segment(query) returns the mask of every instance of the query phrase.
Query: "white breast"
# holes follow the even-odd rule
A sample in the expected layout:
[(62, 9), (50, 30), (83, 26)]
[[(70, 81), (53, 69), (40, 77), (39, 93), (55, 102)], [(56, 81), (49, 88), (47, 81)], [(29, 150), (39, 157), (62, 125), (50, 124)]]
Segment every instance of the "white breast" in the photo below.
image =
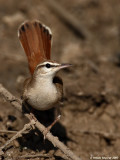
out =
[(55, 106), (54, 105), (58, 100), (58, 96), (56, 87), (53, 83), (46, 81), (48, 82), (44, 83), (46, 82), (42, 83), (39, 82), (39, 84), (37, 83), (34, 87), (34, 88), (29, 89), (28, 96), (27, 94), (28, 99), (28, 103), (34, 108), (38, 110), (46, 110), (51, 108)]

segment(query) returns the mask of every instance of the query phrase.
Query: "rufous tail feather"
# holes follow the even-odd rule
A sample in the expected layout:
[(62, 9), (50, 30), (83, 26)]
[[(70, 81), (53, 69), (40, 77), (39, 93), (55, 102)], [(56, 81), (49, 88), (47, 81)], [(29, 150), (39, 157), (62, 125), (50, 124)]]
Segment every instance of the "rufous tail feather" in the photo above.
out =
[(47, 59), (50, 59), (51, 53), (51, 40), (52, 36), (51, 32), (49, 28), (42, 24), (38, 21), (27, 21), (21, 25), (19, 29), (18, 34), (20, 41), (28, 59), (29, 68), (31, 73), (32, 74), (33, 74), (35, 69), (38, 64)]

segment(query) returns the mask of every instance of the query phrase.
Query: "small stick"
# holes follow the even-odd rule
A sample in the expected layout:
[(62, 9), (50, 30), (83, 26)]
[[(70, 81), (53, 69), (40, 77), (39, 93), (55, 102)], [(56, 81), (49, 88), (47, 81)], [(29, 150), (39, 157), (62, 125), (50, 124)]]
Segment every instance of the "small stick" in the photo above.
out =
[(39, 157), (43, 158), (41, 157), (47, 158), (51, 158), (53, 156), (46, 154), (36, 154), (34, 155), (25, 155), (17, 157), (19, 158), (27, 158), (25, 159), (30, 158), (35, 158)]
[(18, 131), (16, 135), (15, 135), (9, 140), (1, 147), (0, 146), (0, 150), (4, 150), (6, 147), (7, 146), (13, 141), (18, 138), (22, 136), (23, 132), (31, 128), (32, 123), (30, 122), (27, 124), (25, 124), (22, 130)]
[[(71, 150), (60, 141), (59, 141), (58, 137), (53, 136), (49, 131), (46, 135), (46, 138), (50, 141), (51, 141), (54, 146), (58, 148), (68, 157), (73, 160), (81, 160), (81, 158), (77, 157)], [(12, 106), (21, 112), (22, 112), (22, 100), (19, 99), (12, 95), (8, 90), (4, 88), (2, 84), (0, 84), (0, 95), (4, 97), (6, 101), (10, 102)], [(31, 119), (31, 116), (28, 112), (27, 114), (23, 114), (30, 120), (30, 124), (31, 123), (43, 133), (44, 133), (44, 132), (46, 129), (47, 128), (38, 121), (39, 120), (35, 121), (34, 119)]]
[[(0, 133), (11, 134), (15, 134), (19, 131), (6, 130), (0, 130)], [(26, 131), (22, 133), (24, 133), (25, 134), (29, 132)]]
[(14, 131), (4, 130), (0, 130), (0, 133), (4, 133), (13, 134), (17, 133), (19, 131)]
[(44, 136), (44, 141), (46, 137), (46, 135), (54, 125), (55, 124), (56, 124), (58, 120), (59, 122), (59, 120), (61, 116), (62, 115), (59, 115), (50, 126), (49, 126), (46, 128), (48, 129), (43, 132)]

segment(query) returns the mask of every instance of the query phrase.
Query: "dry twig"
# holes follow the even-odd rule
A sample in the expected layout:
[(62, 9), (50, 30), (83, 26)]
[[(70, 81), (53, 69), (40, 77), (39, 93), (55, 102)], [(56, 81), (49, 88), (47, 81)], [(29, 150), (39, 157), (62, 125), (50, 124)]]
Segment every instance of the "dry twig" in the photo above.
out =
[(10, 134), (14, 134), (18, 132), (18, 131), (6, 130), (0, 130), (0, 133), (3, 133), (8, 134), (6, 133)]
[(27, 130), (30, 130), (31, 126), (32, 124), (33, 126), (33, 122), (32, 121), (30, 122), (29, 123), (24, 125), (23, 129), (17, 132), (16, 135), (15, 135), (9, 140), (1, 147), (0, 146), (0, 150), (4, 150), (6, 147), (7, 146), (14, 140), (22, 136), (23, 132)]
[[(9, 130), (0, 130), (0, 133), (7, 134), (15, 134), (19, 131)], [(26, 134), (29, 132), (25, 131), (22, 133)]]
[[(53, 143), (51, 144), (55, 145), (53, 146), (59, 148), (66, 156), (73, 160), (82, 160), (74, 154), (71, 150), (60, 141), (59, 141), (58, 137), (53, 136), (49, 131), (46, 135), (46, 139), (47, 139)], [(18, 110), (21, 112), (22, 112), (22, 101), (14, 96), (8, 91), (6, 91), (8, 90), (4, 88), (2, 84), (0, 84), (0, 95), (4, 97), (7, 102), (8, 100), (11, 104), (13, 106)], [(34, 121), (34, 126), (43, 133), (46, 129), (45, 126), (42, 125), (39, 121), (35, 121), (33, 118), (31, 121), (31, 115), (27, 113), (28, 114), (23, 114), (30, 120), (30, 124), (32, 120), (32, 125)], [(22, 129), (20, 132), (22, 133)], [(0, 148), (4, 148), (3, 146)], [(24, 127), (23, 130), (25, 129)]]
[(34, 155), (27, 155), (19, 156), (18, 159), (24, 158), (28, 159), (29, 158), (35, 158), (39, 157), (43, 158), (41, 157), (48, 158), (53, 157), (51, 155), (45, 154), (36, 154)]

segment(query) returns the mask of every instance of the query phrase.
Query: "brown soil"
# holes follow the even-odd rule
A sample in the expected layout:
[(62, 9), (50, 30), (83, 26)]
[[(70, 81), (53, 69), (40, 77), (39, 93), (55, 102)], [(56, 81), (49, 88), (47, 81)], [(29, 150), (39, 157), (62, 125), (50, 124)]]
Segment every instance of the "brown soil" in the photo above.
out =
[[(60, 140), (64, 142), (73, 152), (84, 160), (90, 159), (91, 156), (96, 157), (107, 156), (116, 158), (120, 156), (120, 5), (119, 0), (103, 0), (99, 1), (95, 0), (68, 0), (56, 1), (78, 19), (86, 33), (86, 38), (84, 41), (79, 37), (67, 26), (64, 23), (55, 13), (51, 11), (49, 7), (43, 1), (35, 0), (23, 0), (19, 1), (13, 0), (6, 1), (0, 0), (0, 69), (0, 82), (11, 92), (18, 97), (20, 97), (22, 86), (22, 82), (29, 74), (26, 57), (23, 50), (20, 45), (17, 35), (17, 29), (22, 22), (27, 19), (38, 19), (50, 27), (53, 33), (52, 59), (53, 59), (59, 62), (67, 62), (73, 64), (72, 68), (65, 70), (61, 72), (64, 81), (65, 99), (64, 104), (61, 108), (62, 113), (62, 117), (59, 123), (54, 126), (52, 130), (53, 135), (58, 136)], [(45, 159), (56, 160), (62, 160), (64, 155), (57, 149), (53, 147), (51, 143), (47, 141), (43, 142), (43, 136), (37, 131), (33, 131), (29, 134), (27, 134), (12, 143), (3, 157), (3, 159), (14, 159), (27, 154), (48, 153), (52, 155), (52, 158), (47, 158)], [(20, 130), (27, 121), (24, 117), (1, 98), (0, 101), (0, 130)], [(46, 112), (42, 112), (41, 121), (46, 125), (51, 122), (54, 116), (52, 111), (48, 111)], [(0, 144), (1, 146), (13, 135), (11, 134), (0, 133)], [(36, 160), (40, 158), (32, 158)], [(44, 160), (45, 158), (41, 158), (41, 160)]]

